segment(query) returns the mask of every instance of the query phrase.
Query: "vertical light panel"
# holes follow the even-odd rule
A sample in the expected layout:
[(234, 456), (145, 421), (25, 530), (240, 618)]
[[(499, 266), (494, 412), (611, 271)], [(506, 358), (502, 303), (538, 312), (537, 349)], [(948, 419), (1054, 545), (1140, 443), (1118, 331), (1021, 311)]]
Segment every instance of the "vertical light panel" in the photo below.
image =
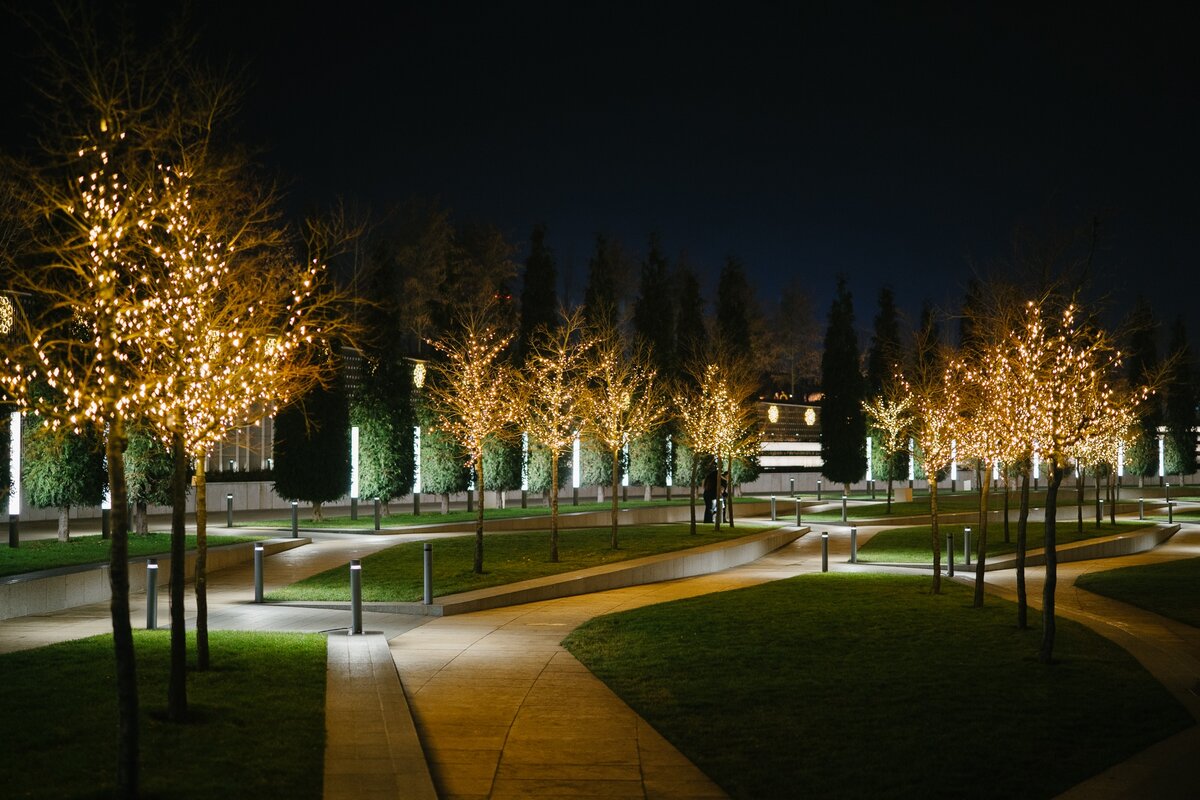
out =
[(951, 477), (952, 481), (957, 480), (957, 455), (956, 440), (952, 439), (951, 446)]
[(572, 470), (572, 486), (577, 490), (580, 486), (580, 459), (581, 445), (579, 432), (577, 431), (574, 438), (573, 445)]
[(1165, 477), (1165, 461), (1164, 438), (1160, 436), (1158, 439), (1158, 474), (1160, 478)]
[(666, 438), (666, 454), (667, 458), (666, 467), (666, 477), (665, 482), (667, 487), (673, 487), (673, 471), (674, 451), (672, 435), (668, 434)]
[(421, 493), (422, 486), (421, 475), (421, 430), (420, 426), (414, 426), (413, 430), (414, 432), (414, 478), (412, 491), (415, 495)]
[(866, 441), (867, 467), (867, 480), (869, 481), (874, 480), (873, 473), (873, 437), (867, 436)]
[(352, 426), (350, 433), (350, 496), (354, 499), (358, 499), (360, 495), (359, 482), (359, 426)]
[(623, 460), (626, 468), (622, 477), (622, 486), (627, 487), (629, 486), (630, 460), (630, 447), (628, 443), (625, 443), (623, 450)]
[(21, 416), (19, 412), (12, 412), (10, 419), (10, 471), (12, 486), (12, 491), (8, 500), (8, 513), (15, 516), (20, 514), (21, 486)]
[(529, 476), (528, 472), (529, 460), (529, 451), (528, 432), (522, 432), (522, 456), (521, 479), (521, 491), (528, 491), (529, 487)]
[(911, 481), (915, 480), (915, 441), (910, 437), (909, 448), (909, 469), (908, 480)]
[(1033, 453), (1033, 478), (1036, 480), (1040, 479), (1040, 457), (1036, 445), (1034, 446)]
[(1124, 463), (1125, 447), (1123, 441), (1118, 444), (1118, 449), (1117, 468), (1119, 477), (1124, 477)]

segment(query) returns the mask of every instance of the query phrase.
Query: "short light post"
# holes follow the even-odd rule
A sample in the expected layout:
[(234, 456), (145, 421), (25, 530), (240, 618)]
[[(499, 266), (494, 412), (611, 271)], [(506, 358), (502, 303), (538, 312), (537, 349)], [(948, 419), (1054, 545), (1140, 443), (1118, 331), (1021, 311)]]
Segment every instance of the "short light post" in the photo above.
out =
[(528, 491), (525, 489), (521, 489), (521, 508), (526, 510), (527, 506), (527, 499)]
[(948, 531), (946, 535), (947, 572), (948, 577), (954, 577), (954, 550), (952, 533)]
[(1168, 523), (1173, 525), (1173, 501), (1167, 500), (1168, 519)]
[(857, 563), (857, 526), (851, 526), (850, 531), (850, 546), (851, 550), (850, 557), (850, 563), (855, 564)]
[(425, 542), (423, 548), (423, 605), (432, 605), (433, 590), (432, 545), (430, 542)]
[(828, 532), (822, 532), (822, 572), (824, 573), (828, 572), (828, 556), (829, 534)]
[(421, 515), (421, 493), (418, 491), (413, 491), (413, 516), (417, 517)]
[(226, 528), (233, 528), (233, 493), (226, 493)]
[(841, 500), (841, 522), (847, 522), (847, 496), (843, 493)]
[(376, 497), (373, 504), (374, 528), (375, 532), (381, 530), (381, 502), (380, 498)]
[(790, 489), (789, 490), (790, 494), (794, 496), (795, 494), (795, 477), (790, 477), (789, 480)]
[(291, 512), (291, 538), (298, 538), (298, 501), (292, 500), (290, 504)]
[(350, 563), (351, 603), (351, 634), (358, 635), (363, 634), (362, 623), (362, 596), (361, 573), (361, 561), (355, 558)]
[(817, 485), (816, 498), (819, 502), (821, 499), (822, 481), (819, 478), (816, 483)]
[(254, 603), (259, 604), (263, 603), (264, 591), (264, 545), (260, 542), (254, 544)]
[(964, 527), (964, 564), (968, 566), (971, 564), (971, 527)]
[(772, 495), (770, 498), (771, 521), (777, 521), (777, 509), (776, 496)]
[(802, 506), (799, 498), (795, 498), (796, 514), (796, 526), (799, 527), (801, 526), (801, 516)]
[(147, 602), (146, 615), (146, 630), (155, 630), (157, 625), (157, 588), (158, 566), (156, 558), (149, 558), (147, 562), (146, 589)]
[(1139, 521), (1144, 520), (1144, 498), (1139, 498), (1138, 503), (1139, 508), (1138, 517)]

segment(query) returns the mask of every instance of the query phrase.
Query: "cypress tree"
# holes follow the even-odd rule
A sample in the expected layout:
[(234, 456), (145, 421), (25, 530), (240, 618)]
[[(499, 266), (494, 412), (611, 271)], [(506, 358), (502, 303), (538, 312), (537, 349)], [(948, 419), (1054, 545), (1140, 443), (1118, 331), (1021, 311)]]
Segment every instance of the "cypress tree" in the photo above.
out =
[(669, 265), (661, 250), (658, 235), (651, 235), (648, 253), (641, 266), (641, 276), (639, 294), (634, 304), (633, 323), (635, 334), (643, 343), (651, 348), (653, 361), (661, 379), (671, 379), (679, 370), (679, 364), (676, 354), (676, 315), (675, 300), (670, 283)]
[(750, 320), (754, 305), (753, 296), (742, 265), (738, 259), (729, 256), (719, 278), (716, 311), (717, 333), (719, 344), (729, 353), (739, 358), (748, 358), (753, 363), (753, 344)]
[(1166, 469), (1173, 474), (1190, 475), (1197, 471), (1196, 448), (1197, 403), (1200, 399), (1197, 392), (1195, 366), (1191, 357), (1184, 320), (1179, 316), (1172, 327), (1170, 351), (1175, 362), (1174, 377), (1167, 389), (1165, 402), (1169, 463)]
[(520, 302), (520, 322), (516, 343), (518, 364), (523, 364), (529, 349), (529, 343), (535, 331), (540, 327), (553, 328), (558, 321), (556, 287), (557, 278), (556, 267), (552, 251), (545, 244), (545, 225), (537, 225), (531, 234), (531, 249), (525, 265)]
[[(1130, 384), (1135, 385), (1141, 384), (1157, 370), (1159, 362), (1156, 341), (1157, 324), (1150, 306), (1144, 297), (1137, 297), (1128, 325), (1130, 332), (1128, 368)], [(1162, 424), (1161, 397), (1151, 396), (1143, 406), (1134, 440), (1127, 447), (1125, 453), (1126, 470), (1142, 479), (1158, 475), (1158, 428)]]
[(618, 245), (603, 234), (596, 234), (596, 250), (589, 262), (588, 279), (584, 294), (584, 314), (589, 327), (614, 327), (619, 320), (620, 284), (624, 269), (623, 258)]
[(864, 397), (864, 384), (859, 365), (859, 354), (854, 324), (852, 297), (846, 286), (844, 277), (839, 277), (835, 299), (831, 307), (821, 366), (822, 380), (822, 430), (821, 437), (822, 475), (832, 482), (849, 484), (862, 479), (866, 469), (865, 439), (866, 435), (866, 422), (862, 404)]
[[(880, 291), (871, 344), (867, 360), (866, 397), (877, 397), (883, 395), (894, 379), (894, 373), (902, 360), (902, 348), (900, 338), (899, 318), (892, 289), (885, 286)], [(906, 479), (908, 474), (908, 452), (886, 453), (880, 445), (883, 437), (880, 431), (871, 427), (872, 449), (871, 459), (876, 479), (888, 480)]]
[(678, 295), (675, 337), (679, 361), (685, 375), (688, 373), (687, 367), (700, 361), (707, 355), (708, 337), (704, 311), (704, 304), (697, 275), (687, 262), (686, 257), (681, 255), (676, 272), (676, 283), (678, 287)]
[(411, 492), (415, 470), (414, 433), (415, 417), (412, 401), (412, 368), (409, 363), (385, 354), (382, 360), (367, 365), (367, 373), (351, 401), (350, 423), (359, 428), (359, 483), (360, 497), (366, 499), (379, 498), (385, 506), (391, 499), (404, 496)]
[(130, 428), (125, 455), (125, 466), (128, 500), (135, 505), (135, 518), (134, 529), (141, 534), (147, 533), (147, 505), (169, 506), (172, 502), (172, 482), (174, 467), (172, 455), (152, 431), (143, 426), (135, 426)]
[(281, 497), (313, 503), (313, 519), (322, 519), (321, 504), (343, 498), (350, 490), (350, 460), (349, 407), (344, 388), (340, 379), (328, 387), (318, 387), (296, 402), (282, 409), (276, 417), (274, 433), (274, 489)]

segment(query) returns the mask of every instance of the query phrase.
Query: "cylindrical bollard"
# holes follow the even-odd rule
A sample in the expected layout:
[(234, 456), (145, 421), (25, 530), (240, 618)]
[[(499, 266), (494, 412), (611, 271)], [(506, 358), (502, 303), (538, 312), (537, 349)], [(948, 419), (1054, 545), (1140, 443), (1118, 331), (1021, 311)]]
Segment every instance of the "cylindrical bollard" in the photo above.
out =
[(1144, 498), (1139, 498), (1138, 502), (1139, 504), (1139, 512), (1138, 520), (1144, 520)]
[(801, 514), (802, 506), (798, 497), (795, 502), (796, 502), (796, 526), (799, 527), (801, 526)]
[(821, 490), (822, 484), (821, 480), (817, 480), (817, 487), (816, 498), (819, 502), (821, 499)]
[(111, 509), (102, 509), (101, 514), (101, 537), (106, 540), (111, 538)]
[(378, 532), (381, 528), (381, 500), (377, 496), (374, 500), (373, 515), (374, 513), (374, 530)]
[(794, 496), (795, 494), (795, 478), (789, 478), (790, 489), (789, 490), (790, 494)]
[(771, 517), (771, 521), (777, 521), (777, 511), (776, 496), (772, 495), (770, 499)]
[(255, 543), (254, 548), (254, 601), (257, 605), (263, 603), (264, 587), (264, 577), (263, 573), (264, 545), (261, 543)]
[(946, 537), (947, 572), (948, 577), (954, 577), (954, 551), (952, 537), (952, 533), (947, 532)]
[(432, 573), (432, 544), (426, 541), (423, 548), (423, 583), (424, 587), (423, 602), (426, 605), (432, 605), (433, 590), (432, 583), (433, 578)]
[(421, 512), (421, 497), (420, 492), (413, 492), (413, 516), (420, 516)]
[(851, 548), (850, 563), (854, 564), (857, 563), (857, 526), (851, 526), (850, 531), (850, 546)]
[(1173, 508), (1174, 502), (1167, 500), (1168, 516), (1168, 523), (1173, 525)]
[(8, 524), (8, 543), (10, 548), (19, 548), (19, 514), (10, 514)]
[(964, 564), (968, 566), (971, 564), (971, 527), (964, 527)]
[(146, 590), (147, 601), (146, 616), (146, 630), (156, 630), (157, 616), (157, 583), (158, 567), (156, 559), (150, 557), (147, 561)]
[(351, 497), (350, 517), (352, 521), (357, 521), (358, 517), (358, 502), (359, 502), (357, 497)]
[(578, 487), (573, 487), (572, 500), (572, 505), (577, 506), (578, 504), (578, 500), (579, 494)]
[(474, 507), (474, 493), (468, 488), (466, 495), (466, 509), (468, 513), (473, 511)]
[(829, 536), (828, 532), (822, 532), (822, 572), (828, 572), (828, 548)]
[(361, 562), (356, 559), (350, 561), (351, 605), (351, 634), (362, 634), (362, 598), (361, 575)]
[(226, 524), (226, 528), (233, 528), (233, 493), (227, 493), (226, 498), (226, 509), (227, 515)]
[(847, 497), (844, 493), (842, 496), (841, 519), (843, 522), (847, 522)]
[(293, 500), (290, 504), (291, 508), (291, 538), (298, 538), (298, 501)]
[(521, 508), (526, 510), (527, 506), (527, 490), (523, 489), (521, 491)]
[(869, 482), (870, 484), (870, 496), (872, 500), (876, 500), (876, 483), (873, 479)]

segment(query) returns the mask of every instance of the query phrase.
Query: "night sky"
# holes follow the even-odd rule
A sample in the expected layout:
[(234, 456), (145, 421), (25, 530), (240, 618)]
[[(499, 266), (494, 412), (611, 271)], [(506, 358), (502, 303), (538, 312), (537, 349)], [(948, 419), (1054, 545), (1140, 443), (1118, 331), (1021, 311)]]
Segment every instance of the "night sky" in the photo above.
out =
[[(608, 233), (639, 257), (654, 230), (672, 258), (685, 249), (711, 299), (720, 265), (730, 253), (742, 260), (765, 301), (780, 283), (799, 277), (823, 320), (838, 272), (848, 275), (861, 330), (868, 330), (881, 281), (895, 288), (901, 307), (914, 318), (924, 298), (954, 312), (971, 274), (988, 275), (1009, 253), (1015, 227), (1060, 231), (1099, 216), (1103, 224), (1097, 263), (1103, 289), (1122, 312), (1139, 291), (1162, 300), (1159, 319), (1166, 324), (1194, 305), (1198, 234), (1197, 29), (1172, 12), (1035, 5), (929, 4), (904, 8), (861, 3), (742, 3), (704, 12), (692, 4), (508, 4), (320, 2), (283, 5), (221, 1), (196, 4), (206, 53), (244, 68), (250, 82), (240, 134), (286, 182), (294, 208), (324, 204), (338, 194), (381, 210), (411, 196), (436, 197), (461, 220), (493, 221), (524, 249), (532, 225), (543, 221), (574, 299), (580, 299), (596, 231)], [(1199, 340), (1200, 316), (1188, 319), (1192, 342)]]

